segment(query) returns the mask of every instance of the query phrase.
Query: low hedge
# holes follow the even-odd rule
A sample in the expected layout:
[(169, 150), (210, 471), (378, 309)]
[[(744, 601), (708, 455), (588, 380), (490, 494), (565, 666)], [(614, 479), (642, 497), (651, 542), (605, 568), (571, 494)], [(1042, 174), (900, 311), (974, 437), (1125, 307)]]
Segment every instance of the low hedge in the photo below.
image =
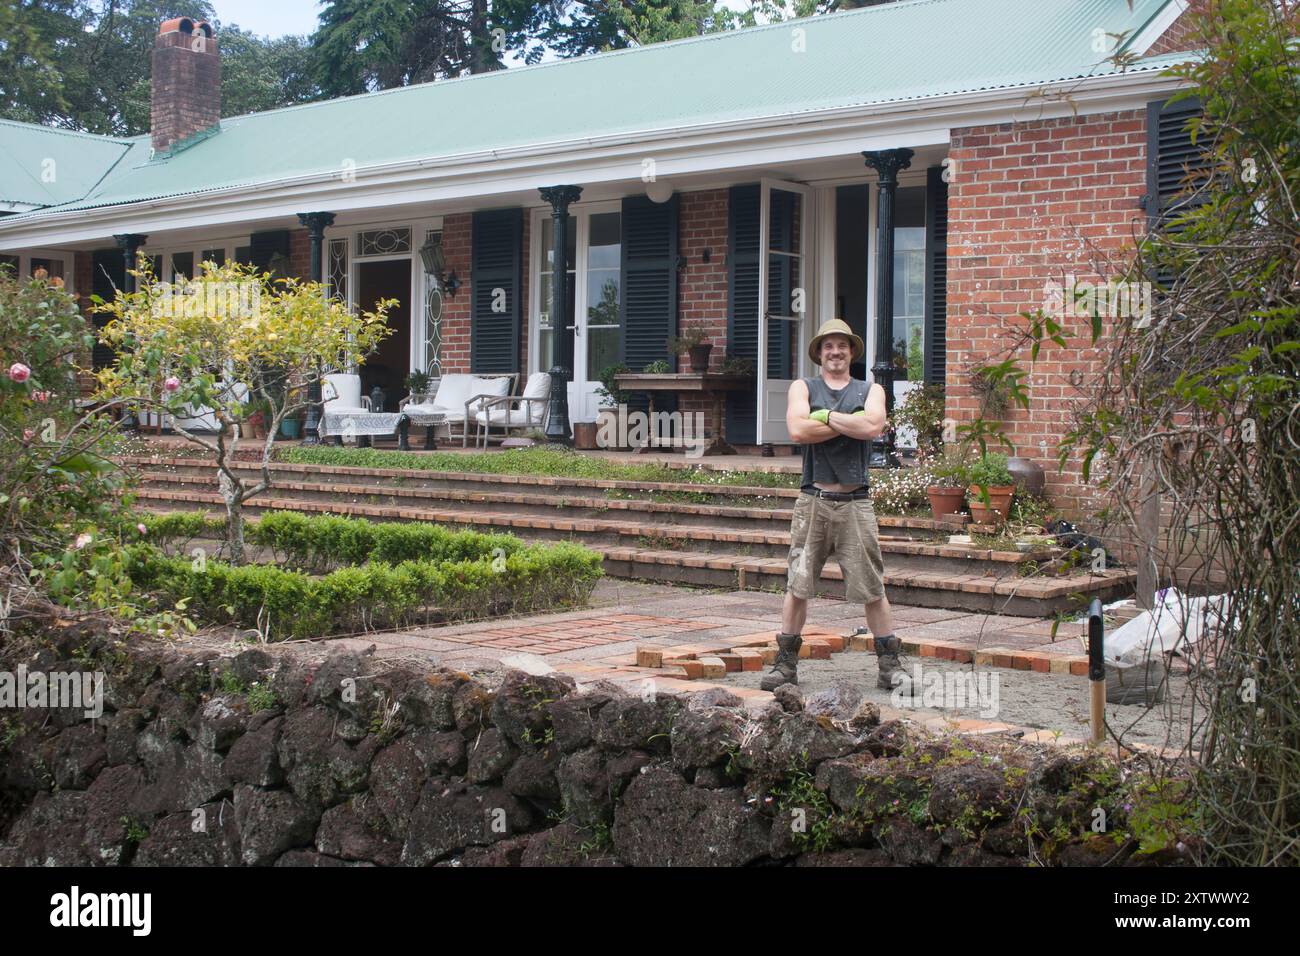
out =
[[(245, 543), (270, 550), (277, 564), (316, 574), (372, 561), (396, 564), (406, 561), (457, 562), (512, 555), (526, 546), (517, 538), (508, 534), (486, 534), (470, 531), (455, 531), (427, 523), (378, 522), (332, 515), (306, 515), (294, 512), (268, 512), (257, 520), (245, 523)], [(194, 538), (225, 538), (226, 520), (191, 511), (143, 517), (148, 541), (168, 552), (183, 552)]]
[(339, 568), (321, 577), (274, 565), (231, 566), (214, 560), (200, 566), (185, 558), (168, 557), (153, 548), (134, 548), (130, 574), (137, 587), (175, 603), (184, 599), (185, 612), (208, 623), (263, 629), (271, 640), (335, 635), (502, 614), (530, 612), (585, 603), (602, 572), (600, 555), (571, 543), (524, 546), (518, 544), (504, 556), (449, 561), (429, 560), (375, 561)]

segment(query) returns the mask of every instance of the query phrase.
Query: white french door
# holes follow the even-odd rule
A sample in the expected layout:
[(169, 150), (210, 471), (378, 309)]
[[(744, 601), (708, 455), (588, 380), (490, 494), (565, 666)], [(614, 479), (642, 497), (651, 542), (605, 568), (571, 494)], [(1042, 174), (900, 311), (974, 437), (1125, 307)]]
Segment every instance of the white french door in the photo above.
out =
[(810, 259), (814, 212), (813, 189), (802, 184), (766, 179), (761, 180), (758, 343), (757, 381), (758, 385), (757, 444), (791, 441), (785, 421), (788, 389), (807, 367), (804, 354), (810, 335), (807, 324), (814, 312), (812, 300), (814, 282)]
[[(598, 419), (600, 372), (620, 361), (622, 333), (620, 317), (621, 285), (621, 202), (579, 204), (571, 208), (566, 255), (567, 304), (572, 311), (561, 326), (563, 333), (573, 337), (573, 365), (568, 397), (571, 422), (590, 422)], [(534, 212), (532, 235), (536, 237), (533, 253), (533, 274), (538, 280), (530, 283), (532, 302), (532, 369), (546, 371), (555, 363), (553, 323), (550, 313), (552, 284), (555, 280), (555, 261), (549, 212), (540, 208)]]

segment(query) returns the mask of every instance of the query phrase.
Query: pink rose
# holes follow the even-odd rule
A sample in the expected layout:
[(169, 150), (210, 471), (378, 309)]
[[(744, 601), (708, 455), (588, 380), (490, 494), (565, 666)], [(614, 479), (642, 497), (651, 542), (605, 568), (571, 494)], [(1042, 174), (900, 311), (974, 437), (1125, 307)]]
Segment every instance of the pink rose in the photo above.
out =
[(164, 385), (165, 390), (169, 392), (176, 392), (180, 386), (180, 380), (175, 376), (170, 376), (165, 380)]
[(141, 535), (145, 535), (147, 533), (147, 529), (146, 525), (142, 523), (138, 523), (136, 527), (138, 531)]
[(93, 535), (89, 533), (81, 533), (76, 539), (74, 546), (76, 550), (81, 550), (93, 542)]
[(33, 393), (33, 399), (38, 402), (43, 403), (47, 401), (49, 397), (49, 393), (45, 391), (37, 391)]
[(30, 442), (35, 435), (34, 429), (25, 429), (23, 433), (23, 437), (25, 442)]
[(28, 380), (31, 373), (29, 367), (21, 363), (16, 362), (10, 366), (8, 373), (11, 380), (17, 383), (22, 383)]

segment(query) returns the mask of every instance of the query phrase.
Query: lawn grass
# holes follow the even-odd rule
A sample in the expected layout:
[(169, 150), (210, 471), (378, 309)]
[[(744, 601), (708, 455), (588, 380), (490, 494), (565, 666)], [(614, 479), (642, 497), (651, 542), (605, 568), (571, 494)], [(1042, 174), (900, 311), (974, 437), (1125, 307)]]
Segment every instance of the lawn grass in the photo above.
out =
[(568, 478), (684, 483), (713, 486), (743, 486), (771, 488), (798, 488), (801, 476), (794, 473), (747, 471), (718, 471), (699, 467), (677, 468), (656, 462), (628, 463), (589, 456), (575, 450), (546, 448), (513, 449), (486, 453), (431, 452), (418, 454), (387, 450), (297, 446), (277, 449), (276, 459), (283, 462), (388, 469), (421, 470), (492, 474), (533, 475)]

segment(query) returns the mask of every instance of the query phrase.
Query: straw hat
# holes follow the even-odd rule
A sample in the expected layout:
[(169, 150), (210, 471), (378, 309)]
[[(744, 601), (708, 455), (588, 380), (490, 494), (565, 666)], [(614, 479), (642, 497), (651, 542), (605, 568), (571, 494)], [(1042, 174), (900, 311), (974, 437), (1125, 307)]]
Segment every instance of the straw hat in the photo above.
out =
[(819, 350), (822, 340), (831, 335), (842, 335), (850, 339), (852, 350), (852, 358), (855, 362), (864, 354), (864, 344), (861, 338), (855, 334), (847, 323), (840, 319), (831, 319), (824, 323), (810, 342), (808, 353), (812, 362), (817, 365), (821, 365)]

